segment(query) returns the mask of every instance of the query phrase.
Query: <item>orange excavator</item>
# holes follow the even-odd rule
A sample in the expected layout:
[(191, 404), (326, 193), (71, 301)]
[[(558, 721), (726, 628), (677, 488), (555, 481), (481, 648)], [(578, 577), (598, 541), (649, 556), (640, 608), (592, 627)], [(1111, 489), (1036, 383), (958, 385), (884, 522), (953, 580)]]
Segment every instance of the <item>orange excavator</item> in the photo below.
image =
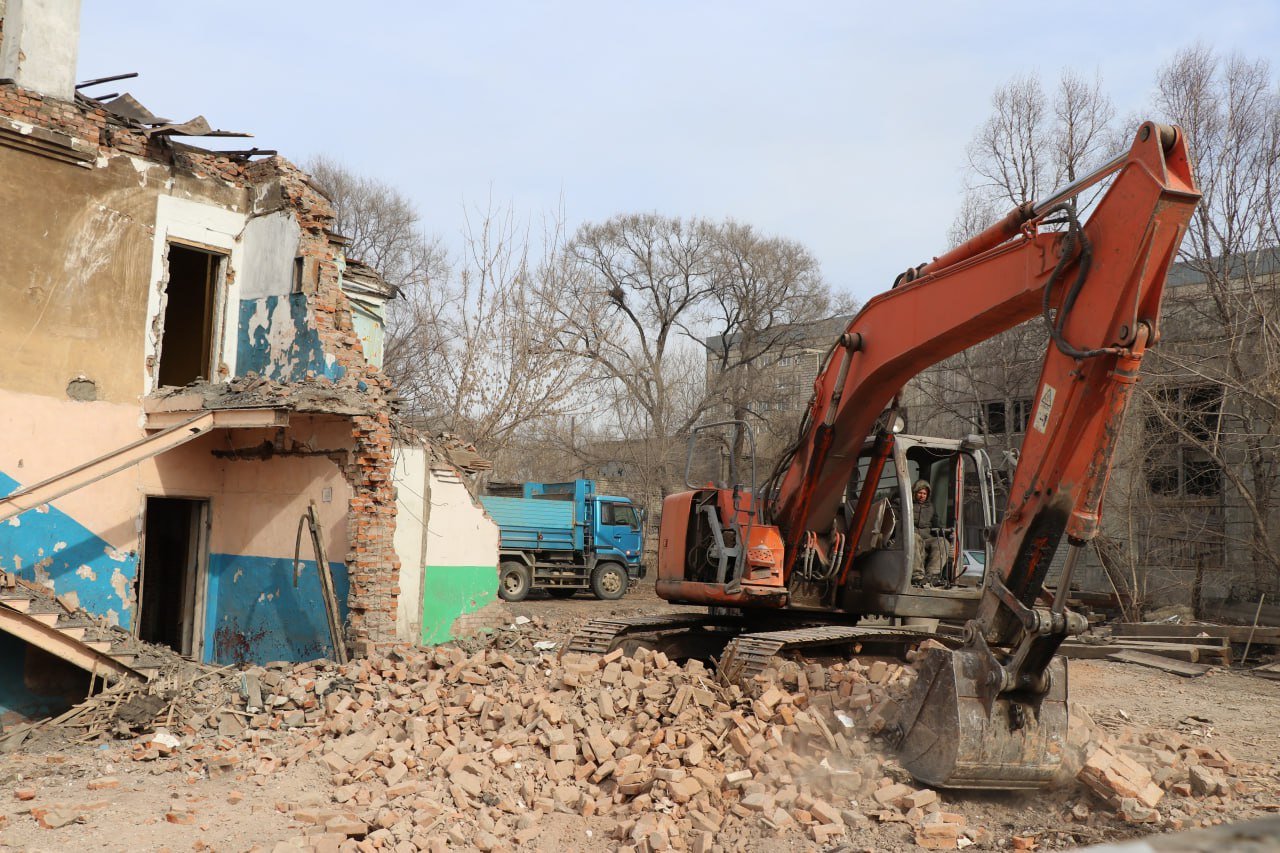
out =
[[(892, 289), (874, 298), (853, 318), (826, 358), (798, 438), (763, 484), (701, 486), (665, 498), (660, 525), (657, 595), (670, 602), (708, 607), (699, 613), (595, 620), (578, 631), (569, 648), (587, 653), (646, 644), (679, 656), (717, 657), (721, 668), (739, 676), (759, 670), (779, 652), (847, 646), (865, 649), (920, 639), (912, 617), (964, 623), (951, 648), (929, 648), (918, 661), (918, 676), (890, 728), (904, 767), (923, 782), (942, 787), (1023, 788), (1046, 784), (1059, 765), (1067, 727), (1067, 670), (1057, 651), (1064, 638), (1085, 630), (1085, 619), (1065, 607), (1072, 568), (1099, 528), (1103, 498), (1121, 425), (1145, 351), (1158, 342), (1164, 282), (1199, 197), (1181, 130), (1147, 121), (1127, 152), (1040, 202), (1024, 204), (966, 243), (899, 276)], [(996, 519), (994, 472), (980, 441), (907, 435), (899, 401), (900, 389), (923, 369), (1040, 315), (1049, 339), (1002, 518)], [(1067, 549), (1053, 598), (1044, 589), (1047, 571), (1065, 536)], [(1078, 195), (1109, 180), (1086, 222), (1081, 222)], [(912, 496), (922, 484), (936, 498), (923, 505)]]

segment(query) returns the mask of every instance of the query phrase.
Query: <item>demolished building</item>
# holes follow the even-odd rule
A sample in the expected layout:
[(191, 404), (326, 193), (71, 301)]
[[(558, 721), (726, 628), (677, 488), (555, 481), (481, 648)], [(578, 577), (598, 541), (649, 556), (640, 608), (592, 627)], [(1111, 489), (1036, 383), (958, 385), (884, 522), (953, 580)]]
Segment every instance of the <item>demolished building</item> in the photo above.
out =
[[(394, 293), (369, 267), (346, 257), (329, 200), (303, 171), (267, 151), (218, 152), (180, 141), (225, 135), (201, 117), (179, 123), (157, 116), (128, 94), (99, 101), (78, 90), (74, 82), (79, 5), (75, 0), (9, 0), (0, 3), (0, 210), (0, 332), (7, 344), (0, 368), (0, 550), (0, 571), (21, 582), (0, 595), (0, 609), (29, 598), (33, 584), (51, 593), (69, 614), (79, 611), (198, 660), (221, 663), (310, 659), (334, 654), (322, 592), (322, 569), (331, 576), (345, 646), (356, 656), (394, 640), (448, 639), (455, 620), (492, 600), (496, 584), (496, 532), (448, 456), (399, 422), (392, 385), (380, 369), (383, 306)], [(48, 661), (11, 633), (1, 633), (0, 713), (31, 699)], [(320, 536), (315, 550), (302, 528), (313, 506)], [(410, 507), (397, 515), (397, 490)]]

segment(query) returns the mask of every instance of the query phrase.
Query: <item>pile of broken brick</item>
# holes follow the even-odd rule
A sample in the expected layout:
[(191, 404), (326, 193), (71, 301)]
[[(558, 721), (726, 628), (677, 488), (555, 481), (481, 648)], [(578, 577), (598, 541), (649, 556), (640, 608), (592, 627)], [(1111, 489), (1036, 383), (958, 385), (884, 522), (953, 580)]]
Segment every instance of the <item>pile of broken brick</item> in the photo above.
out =
[[(499, 632), (484, 643), (426, 648), (400, 647), (340, 667), (327, 662), (248, 668), (223, 708), (143, 735), (135, 740), (132, 757), (192, 773), (266, 784), (271, 776), (306, 762), (318, 762), (332, 777), (332, 792), (279, 806), (298, 824), (298, 834), (277, 850), (463, 849), (500, 850), (547, 844), (548, 834), (572, 820), (579, 844), (643, 851), (672, 849), (731, 850), (785, 841), (830, 846), (847, 843), (876, 846), (889, 837), (933, 850), (1036, 843), (1029, 835), (1002, 839), (963, 816), (964, 800), (915, 786), (894, 762), (878, 754), (874, 734), (913, 675), (910, 667), (883, 660), (822, 665), (781, 662), (743, 686), (723, 683), (696, 660), (681, 665), (656, 652), (558, 657), (534, 627)], [(1233, 797), (1246, 797), (1258, 787), (1247, 777), (1275, 771), (1239, 762), (1168, 733), (1105, 732), (1082, 714), (1074, 715), (1067, 772), (1078, 777), (1120, 820), (1188, 827), (1211, 822)], [(1096, 818), (1082, 800), (1071, 814), (1083, 824)], [(180, 810), (166, 820), (190, 822)]]
[[(1219, 823), (1252, 800), (1266, 795), (1269, 807), (1275, 808), (1273, 792), (1277, 777), (1276, 766), (1239, 761), (1223, 750), (1198, 746), (1178, 733), (1162, 730), (1136, 731), (1128, 728), (1111, 737), (1080, 722), (1089, 718), (1077, 708), (1074, 712), (1072, 738), (1088, 738), (1075, 754), (1087, 756), (1075, 778), (1129, 824), (1153, 824), (1173, 831)], [(1073, 816), (1079, 821), (1088, 819), (1087, 806), (1078, 805)]]

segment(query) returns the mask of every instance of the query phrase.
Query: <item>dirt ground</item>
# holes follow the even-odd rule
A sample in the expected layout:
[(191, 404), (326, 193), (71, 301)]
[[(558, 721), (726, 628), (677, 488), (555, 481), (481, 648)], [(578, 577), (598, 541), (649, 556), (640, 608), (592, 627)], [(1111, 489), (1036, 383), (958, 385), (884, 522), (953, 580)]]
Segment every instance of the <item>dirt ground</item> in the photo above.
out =
[[(134, 760), (131, 741), (74, 744), (65, 740), (0, 757), (0, 850), (274, 850), (278, 843), (302, 833), (289, 808), (328, 803), (334, 786), (318, 764), (302, 762), (276, 774), (238, 773), (211, 778), (188, 758), (172, 757), (144, 762)], [(1226, 750), (1235, 760), (1271, 766), (1270, 777), (1229, 809), (1208, 807), (1193, 820), (1217, 822), (1269, 815), (1280, 809), (1280, 772), (1275, 763), (1280, 753), (1280, 684), (1222, 670), (1191, 680), (1134, 665), (1097, 661), (1071, 662), (1071, 699), (1087, 708), (1096, 723), (1108, 731), (1167, 729), (1208, 747)], [(1125, 824), (1077, 787), (1033, 794), (944, 792), (943, 803), (991, 832), (991, 841), (973, 846), (973, 850), (1006, 848), (1013, 836), (1032, 836), (1038, 850), (1143, 835), (1147, 828)], [(577, 623), (593, 617), (659, 612), (668, 608), (646, 583), (618, 602), (601, 602), (583, 594), (569, 601), (539, 598), (502, 606), (513, 622), (520, 616), (538, 620), (548, 639), (563, 641)], [(762, 838), (748, 847), (759, 850), (855, 850), (918, 849), (907, 825), (882, 823), (845, 843), (820, 846), (797, 836)], [(534, 849), (580, 851), (615, 848), (619, 842), (601, 838), (589, 819), (549, 814), (545, 833), (529, 846)], [(53, 823), (65, 805), (77, 819), (59, 828), (42, 828), (35, 815), (50, 808)], [(262, 748), (271, 756), (271, 734), (264, 732)]]

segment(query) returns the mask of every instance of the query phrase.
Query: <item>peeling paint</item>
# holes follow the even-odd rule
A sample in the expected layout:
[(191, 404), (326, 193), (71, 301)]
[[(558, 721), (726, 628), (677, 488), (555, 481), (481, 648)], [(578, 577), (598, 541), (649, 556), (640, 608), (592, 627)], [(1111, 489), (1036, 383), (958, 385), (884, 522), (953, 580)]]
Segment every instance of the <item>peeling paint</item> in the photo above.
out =
[(132, 605), (132, 597), (133, 593), (131, 580), (122, 573), (119, 568), (115, 568), (110, 579), (110, 585), (120, 599), (122, 610), (127, 611), (131, 609)]
[[(298, 587), (293, 587), (293, 561), (291, 557), (277, 558), (214, 553), (209, 555), (208, 616), (204, 629), (206, 663), (265, 662), (276, 660), (302, 661), (331, 655), (332, 651), (315, 562), (303, 560)], [(347, 616), (348, 583), (345, 564), (331, 561), (330, 568), (343, 622)]]
[(244, 375), (250, 372), (278, 381), (296, 381), (304, 379), (308, 373), (336, 380), (346, 372), (322, 346), (313, 315), (305, 294), (291, 294), (286, 296), (272, 296), (241, 300), (236, 365), (237, 375)]
[[(61, 511), (56, 505), (44, 505), (45, 513), (29, 511), (11, 520), (22, 524), (0, 525), (0, 563), (27, 580), (45, 584), (60, 596), (75, 591), (80, 604), (91, 613), (104, 614), (110, 607), (119, 610), (120, 599), (107, 580), (115, 569), (120, 571), (124, 588), (131, 588), (137, 575), (138, 559), (136, 553), (118, 550), (76, 519)], [(17, 480), (0, 471), (0, 495), (9, 494), (21, 487)], [(126, 616), (124, 627), (131, 627)]]

